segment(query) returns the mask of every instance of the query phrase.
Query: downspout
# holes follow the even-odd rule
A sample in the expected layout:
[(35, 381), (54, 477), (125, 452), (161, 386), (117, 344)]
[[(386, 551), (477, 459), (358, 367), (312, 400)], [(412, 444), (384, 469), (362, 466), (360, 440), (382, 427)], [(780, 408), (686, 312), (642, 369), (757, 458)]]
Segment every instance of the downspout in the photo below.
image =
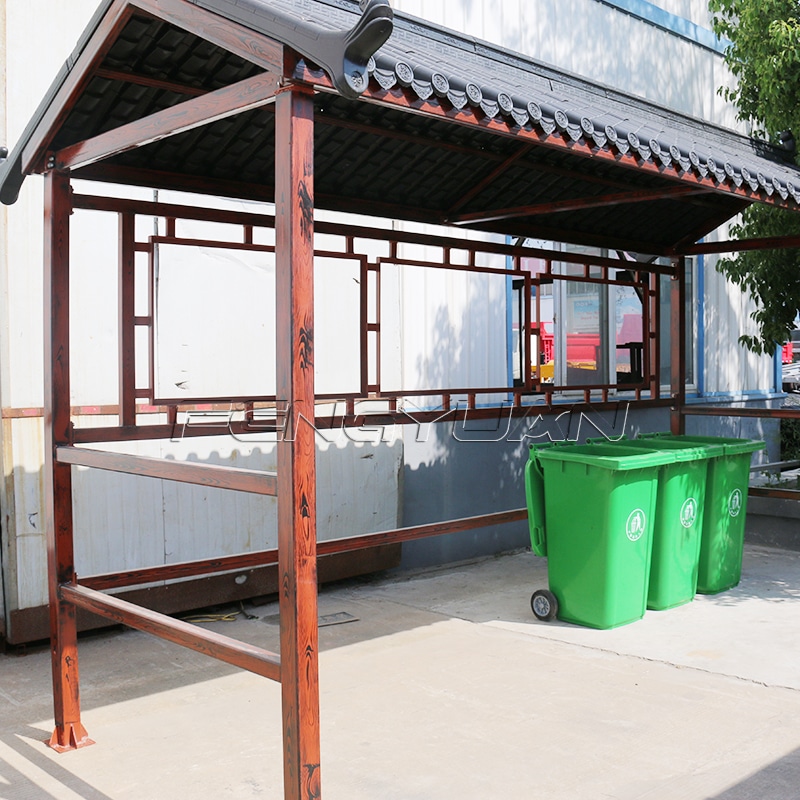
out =
[(705, 392), (705, 273), (705, 255), (699, 255), (697, 261), (697, 279), (696, 292), (697, 300), (696, 304), (697, 322), (696, 365), (695, 384), (698, 397), (703, 397)]
[[(514, 302), (513, 279), (512, 275), (506, 275), (506, 321), (507, 345), (506, 349), (507, 355), (507, 386), (514, 386), (514, 364), (513, 341), (513, 306)], [(513, 260), (510, 255), (505, 257), (505, 266), (507, 270), (513, 269)], [(506, 235), (506, 244), (511, 245), (513, 241), (511, 235)], [(520, 329), (519, 333), (520, 347), (522, 347), (522, 332)], [(513, 394), (509, 394), (507, 398), (509, 402), (513, 402)]]
[[(10, 527), (13, 523), (12, 516), (9, 512), (8, 493), (14, 491), (13, 476), (13, 468), (10, 457), (6, 453), (7, 442), (10, 446), (10, 438), (7, 434), (6, 421), (10, 427), (11, 421), (0, 419), (0, 468), (2, 472), (2, 483), (0, 483), (0, 638), (4, 638), (9, 630), (7, 617), (9, 605), (5, 590), (5, 564), (10, 562), (6, 553), (8, 538), (11, 534)], [(7, 333), (8, 307), (8, 208), (0, 203), (0, 321), (0, 396), (0, 408), (5, 407), (5, 400), (8, 396), (7, 384), (8, 378), (8, 337)], [(0, 0), (0, 84), (3, 88), (0, 98), (0, 147), (7, 143), (7, 107), (8, 103), (7, 90), (8, 85), (7, 74), (7, 0)]]

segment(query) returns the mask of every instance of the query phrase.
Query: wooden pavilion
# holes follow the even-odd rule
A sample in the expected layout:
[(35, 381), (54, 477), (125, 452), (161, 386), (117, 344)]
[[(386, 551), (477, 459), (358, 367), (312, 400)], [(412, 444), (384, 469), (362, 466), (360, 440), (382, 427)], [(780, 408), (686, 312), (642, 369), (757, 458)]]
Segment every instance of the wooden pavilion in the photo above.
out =
[[(552, 413), (557, 386), (537, 380), (537, 331), (532, 319), (532, 286), (559, 278), (552, 261), (572, 261), (587, 281), (634, 286), (643, 298), (644, 324), (638, 379), (626, 385), (636, 403), (671, 407), (673, 429), (680, 431), (684, 416), (684, 258), (695, 253), (798, 244), (790, 241), (697, 245), (698, 241), (755, 201), (800, 210), (800, 174), (791, 153), (586, 81), (512, 52), (394, 13), (383, 0), (105, 0), (18, 143), (0, 167), (0, 200), (13, 204), (27, 175), (45, 176), (45, 478), (55, 718), (51, 747), (64, 751), (91, 743), (80, 716), (76, 613), (79, 608), (154, 634), (281, 682), (286, 798), (321, 797), (317, 641), (317, 556), (525, 518), (523, 509), (316, 544), (315, 403), (344, 400), (346, 425), (359, 425), (359, 401), (372, 397), (386, 400), (385, 421), (408, 422), (399, 404), (406, 392), (382, 390), (376, 344), (381, 320), (370, 313), (370, 293), (380, 292), (380, 261), (358, 252), (357, 239), (386, 241), (393, 261), (405, 242), (442, 247), (442, 268), (482, 271), (481, 253), (507, 256), (507, 274), (522, 282), (526, 336), (520, 382), (510, 387), (444, 387), (439, 393), (445, 411), (459, 394), (477, 414), (490, 412), (479, 399), (502, 390), (513, 397), (511, 414)], [(138, 331), (153, 331), (154, 310), (137, 314), (135, 255), (181, 239), (175, 223), (184, 218), (237, 225), (242, 235), (225, 246), (255, 249), (254, 228), (275, 228), (277, 392), (273, 397), (224, 397), (243, 409), (237, 431), (253, 431), (258, 409), (273, 409), (272, 427), (279, 433), (277, 474), (128, 455), (103, 450), (102, 443), (168, 437), (190, 399), (158, 397), (153, 383), (136, 375)], [(75, 576), (71, 471), (74, 465), (278, 496), (278, 551), (98, 576)], [(117, 426), (75, 428), (70, 416), (70, 215), (73, 209), (103, 210), (119, 218), (119, 405)], [(102, 590), (277, 562), (280, 568), (280, 654), (245, 645), (116, 598)], [(362, 261), (361, 384), (359, 391), (337, 399), (314, 394), (314, 230), (342, 236), (345, 253)], [(275, 203), (274, 216), (75, 194), (72, 177)], [(331, 223), (315, 224), (314, 209), (345, 211), (505, 234), (508, 245)], [(672, 278), (671, 396), (659, 396), (657, 337), (658, 275)], [(537, 251), (523, 245), (528, 236), (640, 255), (637, 261)], [(141, 236), (135, 220), (141, 215), (165, 219), (166, 237)], [(147, 424), (136, 413), (140, 402), (163, 405), (168, 424)], [(601, 406), (619, 386), (612, 382), (576, 388)], [(536, 253), (548, 266), (536, 277), (520, 268), (520, 260)], [(195, 425), (185, 435), (219, 435), (218, 427)]]

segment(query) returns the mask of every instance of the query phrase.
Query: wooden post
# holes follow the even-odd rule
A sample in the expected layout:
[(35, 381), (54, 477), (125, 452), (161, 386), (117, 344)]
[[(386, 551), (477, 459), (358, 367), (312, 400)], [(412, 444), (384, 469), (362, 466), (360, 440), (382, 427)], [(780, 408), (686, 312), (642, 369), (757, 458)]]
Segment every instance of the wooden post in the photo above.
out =
[(276, 96), (276, 252), (277, 396), (279, 408), (286, 408), (287, 423), (278, 445), (278, 535), (280, 590), (280, 642), (284, 751), (284, 795), (287, 800), (315, 800), (321, 797), (318, 658), (315, 447), (314, 430), (314, 373), (313, 216), (314, 212), (313, 153), (314, 110), (312, 90), (292, 85)]
[(686, 262), (685, 256), (673, 259), (674, 273), (671, 278), (670, 318), (670, 392), (672, 401), (671, 412), (671, 432), (676, 435), (685, 433), (685, 419), (683, 415), (683, 407), (685, 403), (686, 368), (686, 297), (685, 284)]
[(52, 748), (60, 752), (92, 744), (80, 720), (76, 606), (59, 598), (59, 585), (74, 582), (72, 492), (71, 467), (55, 461), (55, 447), (70, 443), (69, 284), (69, 219), (71, 212), (70, 184), (68, 174), (52, 171), (45, 176), (44, 309), (44, 432), (45, 436), (44, 501), (46, 524), (52, 669), (53, 675), (55, 729), (49, 743)]
[(648, 364), (647, 373), (650, 383), (650, 400), (660, 400), (660, 385), (661, 381), (660, 368), (660, 284), (661, 276), (656, 273), (649, 273), (649, 316), (648, 338), (646, 347), (648, 354)]
[(135, 307), (135, 214), (131, 212), (119, 214), (118, 235), (119, 242), (118, 287), (118, 309), (119, 393), (119, 426), (134, 426), (136, 421), (135, 410), (135, 329), (134, 325)]

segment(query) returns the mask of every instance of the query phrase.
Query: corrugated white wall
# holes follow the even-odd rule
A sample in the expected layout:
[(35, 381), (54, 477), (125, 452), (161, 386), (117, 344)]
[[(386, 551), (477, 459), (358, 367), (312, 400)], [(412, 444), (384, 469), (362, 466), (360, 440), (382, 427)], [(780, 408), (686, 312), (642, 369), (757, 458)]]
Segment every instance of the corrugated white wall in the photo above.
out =
[(705, 392), (726, 394), (738, 392), (755, 392), (769, 390), (774, 384), (774, 363), (771, 357), (755, 355), (739, 344), (737, 339), (744, 334), (756, 334), (757, 328), (750, 316), (754, 305), (748, 294), (728, 282), (724, 276), (715, 269), (716, 258), (706, 258), (704, 270), (705, 286), (705, 302), (704, 315), (705, 337), (704, 358)]
[[(505, 276), (457, 271), (433, 267), (384, 264), (382, 268), (381, 301), (382, 372), (380, 385), (387, 390), (414, 390), (506, 386), (508, 382), (507, 366), (508, 336), (506, 310), (507, 280)], [(426, 264), (441, 264), (444, 256), (441, 248), (404, 244), (399, 249), (399, 258)], [(504, 257), (485, 255), (478, 262), (478, 266), (507, 269)], [(432, 226), (414, 226), (397, 223), (398, 228), (441, 234), (443, 229)], [(440, 404), (441, 397), (417, 397), (414, 402), (421, 408)], [(463, 239), (481, 239), (479, 234), (460, 230), (454, 233)], [(486, 402), (504, 398), (482, 395), (481, 401)], [(504, 241), (503, 237), (492, 237), (496, 241)], [(466, 250), (461, 262), (466, 263)]]
[[(76, 540), (76, 571), (81, 575), (153, 566), (277, 547), (276, 499), (272, 498), (84, 468), (73, 469)], [(395, 528), (399, 518), (398, 484), (403, 463), (402, 445), (397, 439), (381, 443), (367, 436), (360, 441), (342, 431), (326, 432), (327, 441), (318, 441), (317, 458), (318, 539), (332, 539)], [(17, 419), (6, 427), (12, 446), (14, 494), (10, 530), (17, 532), (8, 540), (6, 577), (9, 611), (46, 604), (46, 553), (41, 502), (42, 468), (42, 428), (41, 419)], [(104, 445), (105, 450), (274, 471), (276, 467), (275, 443), (250, 436), (247, 441), (224, 436), (180, 441), (144, 442)], [(93, 417), (92, 424), (109, 424), (111, 420)]]

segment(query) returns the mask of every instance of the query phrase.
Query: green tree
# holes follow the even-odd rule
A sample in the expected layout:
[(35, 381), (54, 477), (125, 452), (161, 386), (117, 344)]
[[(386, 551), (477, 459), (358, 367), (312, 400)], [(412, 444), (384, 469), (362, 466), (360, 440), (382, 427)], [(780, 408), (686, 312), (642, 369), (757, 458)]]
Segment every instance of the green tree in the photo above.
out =
[[(793, 131), (800, 137), (800, 3), (796, 0), (709, 0), (715, 33), (729, 40), (725, 56), (726, 62), (736, 80), (736, 86), (721, 89), (722, 95), (736, 105), (738, 118), (750, 124), (754, 135), (778, 143), (786, 138), (786, 132)], [(777, 345), (789, 339), (800, 307), (800, 251), (792, 249), (741, 252), (736, 258), (719, 260), (717, 268), (752, 295), (758, 307), (751, 315), (758, 325), (758, 336), (740, 336), (741, 343), (757, 353), (774, 353)], [(739, 239), (794, 235), (800, 235), (800, 214), (769, 206), (754, 204), (743, 213), (741, 222), (732, 227), (731, 234)]]

